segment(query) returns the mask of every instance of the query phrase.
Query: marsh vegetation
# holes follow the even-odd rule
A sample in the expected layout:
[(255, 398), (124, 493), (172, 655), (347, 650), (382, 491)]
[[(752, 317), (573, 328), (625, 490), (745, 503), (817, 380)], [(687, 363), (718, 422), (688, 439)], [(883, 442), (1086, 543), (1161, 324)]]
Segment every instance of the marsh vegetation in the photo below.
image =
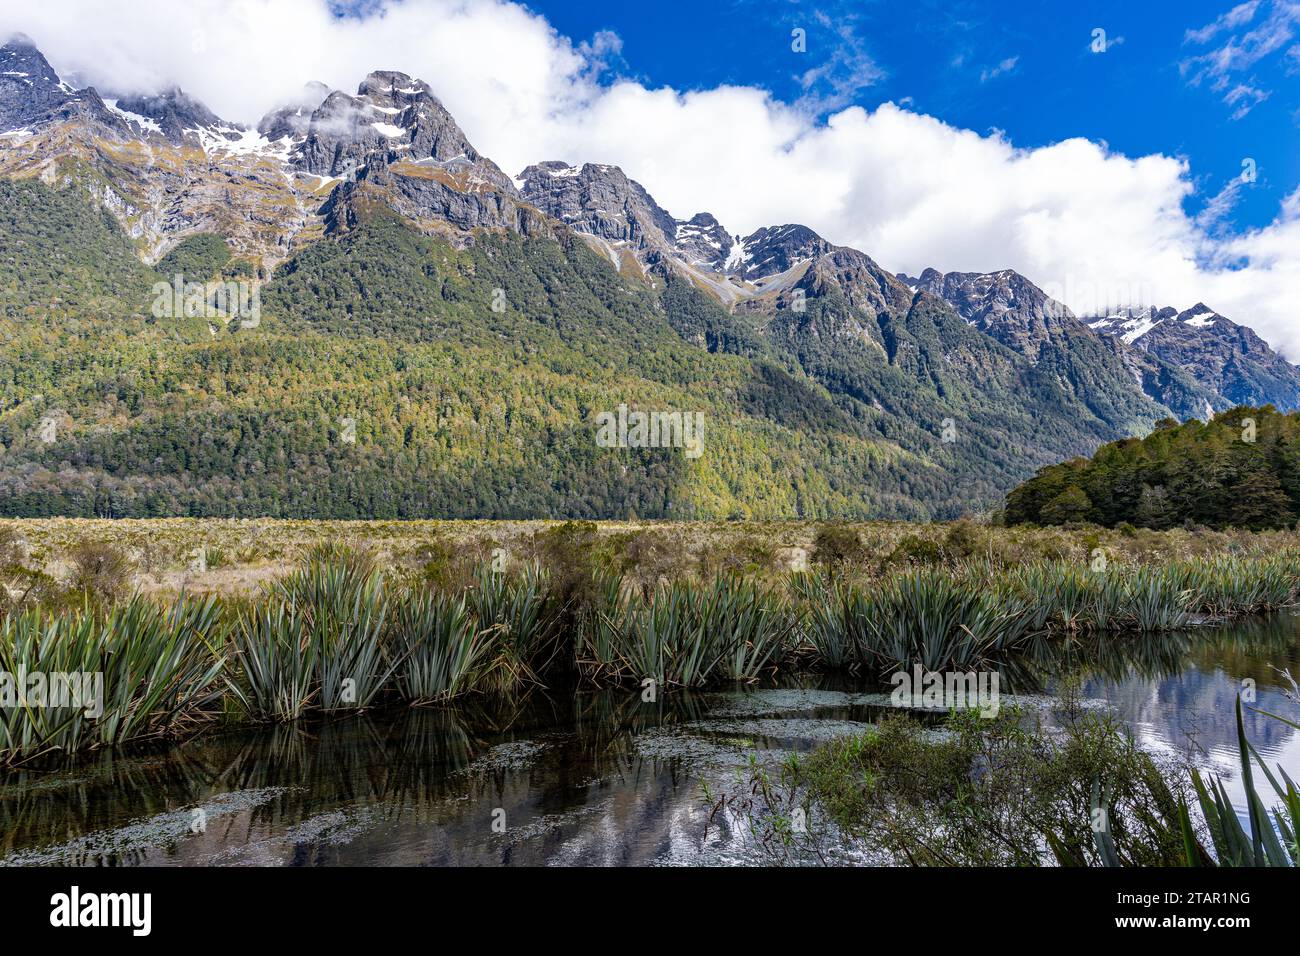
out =
[[(1153, 536), (1156, 546), (1135, 557), (1087, 532), (1030, 538), (966, 522), (899, 537), (885, 551), (852, 526), (817, 526), (797, 571), (760, 561), (763, 551), (752, 531), (723, 550), (699, 528), (687, 528), (709, 543), (692, 552), (658, 528), (608, 534), (592, 523), (542, 525), (513, 541), (514, 552), (482, 540), (459, 548), (425, 543), (416, 560), (394, 564), (369, 545), (315, 544), (289, 572), (269, 578), (254, 594), (127, 593), (133, 558), (112, 541), (83, 540), (71, 546), (71, 574), (62, 582), (13, 558), (23, 547), (11, 534), (9, 606), (0, 641), (0, 671), (11, 675), (63, 671), (103, 673), (104, 718), (91, 721), (79, 707), (5, 707), (0, 727), (0, 761), (14, 763), (101, 747), (141, 737), (185, 733), (220, 721), (279, 722), (393, 705), (421, 706), (559, 681), (650, 686), (655, 692), (762, 680), (778, 673), (850, 671), (874, 679), (917, 664), (931, 671), (993, 667), (1013, 659), (1035, 641), (1067, 641), (1089, 633), (1114, 634), (1132, 643), (1197, 622), (1271, 610), (1294, 604), (1300, 584), (1300, 554), (1289, 534), (1241, 536), (1227, 553), (1196, 554), (1196, 535)], [(12, 585), (45, 574), (41, 589)]]

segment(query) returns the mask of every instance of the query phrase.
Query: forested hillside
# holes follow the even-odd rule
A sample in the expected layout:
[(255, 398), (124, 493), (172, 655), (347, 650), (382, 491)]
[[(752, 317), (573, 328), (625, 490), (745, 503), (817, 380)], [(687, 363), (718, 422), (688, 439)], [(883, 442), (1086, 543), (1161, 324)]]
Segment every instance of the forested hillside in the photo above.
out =
[[(254, 330), (197, 319), (155, 319), (149, 287), (176, 263), (162, 262), (153, 276), (128, 257), (100, 259), (103, 270), (86, 284), (123, 289), (116, 314), (87, 319), (81, 309), (40, 307), (29, 300), (3, 319), (0, 509), (5, 515), (225, 515), (410, 517), (868, 515), (907, 509), (914, 481), (934, 480), (937, 467), (865, 432), (837, 410), (823, 388), (778, 366), (702, 349), (677, 335), (654, 288), (624, 281), (584, 244), (495, 236), (463, 251), (381, 215), (338, 240), (311, 245), (262, 288), (262, 322)], [(603, 449), (595, 446), (593, 416), (624, 401), (645, 409), (698, 410), (704, 414), (705, 455), (689, 461), (679, 449)], [(72, 228), (42, 236), (71, 261), (89, 260), (106, 240), (97, 231)], [(0, 231), (0, 261), (30, 242), (20, 217)], [(58, 191), (30, 182), (11, 189), (65, 199)], [(55, 441), (42, 441), (41, 422), (57, 420)], [(203, 272), (223, 260), (205, 244)], [(498, 289), (505, 292), (501, 312), (491, 308)]]
[[(0, 513), (11, 515), (378, 517), (948, 517), (990, 505), (1031, 467), (1089, 449), (1114, 431), (1117, 414), (1138, 431), (1150, 407), (1108, 408), (1104, 419), (1080, 403), (1055, 369), (1035, 369), (930, 295), (867, 317), (847, 299), (843, 285), (810, 275), (801, 308), (779, 301), (770, 314), (733, 313), (669, 269), (646, 280), (626, 277), (572, 232), (539, 238), (484, 232), (465, 248), (417, 231), (382, 205), (371, 206), (344, 234), (307, 245), (260, 288), (261, 320), (253, 329), (211, 318), (156, 315), (153, 284), (178, 273), (204, 280), (251, 274), (216, 235), (191, 236), (150, 270), (134, 259), (113, 221), (73, 192), (30, 181), (5, 185), (0, 251), (6, 300), (0, 368)], [(694, 460), (674, 448), (606, 449), (595, 444), (594, 416), (624, 403), (633, 408), (702, 413), (705, 454)]]
[(1229, 410), (1208, 423), (1164, 421), (1146, 439), (1130, 439), (1105, 445), (1090, 459), (1079, 458), (1046, 468), (1008, 495), (1006, 510), (1007, 523), (1065, 524), (1071, 522), (1090, 522), (1110, 526), (1125, 522), (1135, 526), (1164, 529), (1191, 523), (1212, 527), (1242, 526), (1255, 529), (1293, 526), (1300, 515), (1300, 413), (1280, 414), (1270, 406), (1258, 408), (1243, 406)]

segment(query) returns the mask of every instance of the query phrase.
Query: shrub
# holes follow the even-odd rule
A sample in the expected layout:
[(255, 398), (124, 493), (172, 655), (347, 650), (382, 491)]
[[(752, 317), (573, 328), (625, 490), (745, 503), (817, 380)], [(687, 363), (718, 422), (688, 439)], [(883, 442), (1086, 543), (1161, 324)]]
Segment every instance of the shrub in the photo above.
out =
[(943, 560), (942, 548), (935, 542), (917, 535), (906, 535), (899, 542), (887, 558), (886, 563), (890, 565), (918, 565), (922, 566), (940, 564)]
[(964, 518), (952, 523), (945, 537), (944, 549), (950, 557), (958, 560), (982, 554), (986, 551), (986, 536), (973, 521)]
[(858, 534), (854, 529), (842, 525), (828, 524), (819, 528), (814, 539), (811, 558), (814, 563), (832, 566), (847, 563), (857, 563), (865, 558), (865, 550)]
[(0, 572), (16, 567), (21, 567), (26, 556), (26, 549), (22, 538), (15, 529), (7, 526), (0, 526)]
[(123, 595), (130, 581), (133, 569), (131, 562), (124, 552), (114, 545), (104, 542), (83, 541), (73, 548), (70, 557), (72, 565), (70, 589), (84, 593), (101, 602), (111, 603)]
[(681, 543), (665, 532), (656, 530), (646, 530), (624, 536), (617, 544), (618, 549), (614, 556), (614, 564), (617, 571), (634, 579), (643, 593), (648, 595), (663, 580), (671, 580), (685, 575), (690, 568), (690, 558)]

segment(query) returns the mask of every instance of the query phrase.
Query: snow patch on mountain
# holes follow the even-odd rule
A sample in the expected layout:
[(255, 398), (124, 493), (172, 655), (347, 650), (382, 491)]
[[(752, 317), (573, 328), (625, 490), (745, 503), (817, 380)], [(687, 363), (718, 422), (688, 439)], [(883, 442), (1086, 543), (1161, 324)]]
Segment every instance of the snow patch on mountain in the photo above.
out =
[(1164, 320), (1155, 309), (1140, 309), (1114, 313), (1085, 322), (1090, 329), (1119, 337), (1127, 344), (1132, 345)]
[(110, 111), (124, 119), (129, 123), (156, 134), (162, 135), (162, 129), (157, 121), (143, 115), (119, 108), (117, 99), (104, 99), (105, 105)]
[(740, 268), (749, 262), (750, 256), (746, 250), (744, 239), (737, 239), (730, 252), (724, 264), (724, 270), (729, 271)]

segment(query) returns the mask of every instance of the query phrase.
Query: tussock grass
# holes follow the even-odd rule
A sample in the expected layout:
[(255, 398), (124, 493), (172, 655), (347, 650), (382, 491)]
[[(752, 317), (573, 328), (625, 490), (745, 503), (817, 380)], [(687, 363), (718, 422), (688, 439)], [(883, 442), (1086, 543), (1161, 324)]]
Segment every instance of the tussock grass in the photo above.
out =
[[(43, 707), (29, 702), (0, 708), (0, 764), (25, 761), (53, 751), (78, 751), (174, 731), (195, 719), (218, 694), (218, 679), (225, 662), (221, 653), (223, 625), (216, 600), (179, 600), (167, 608), (138, 597), (109, 610), (86, 603), (77, 613), (28, 610), (9, 615), (0, 624), (0, 672), (26, 689), (28, 675), (45, 675)], [(102, 701), (83, 699), (52, 707), (54, 675), (97, 674), (102, 682)]]

